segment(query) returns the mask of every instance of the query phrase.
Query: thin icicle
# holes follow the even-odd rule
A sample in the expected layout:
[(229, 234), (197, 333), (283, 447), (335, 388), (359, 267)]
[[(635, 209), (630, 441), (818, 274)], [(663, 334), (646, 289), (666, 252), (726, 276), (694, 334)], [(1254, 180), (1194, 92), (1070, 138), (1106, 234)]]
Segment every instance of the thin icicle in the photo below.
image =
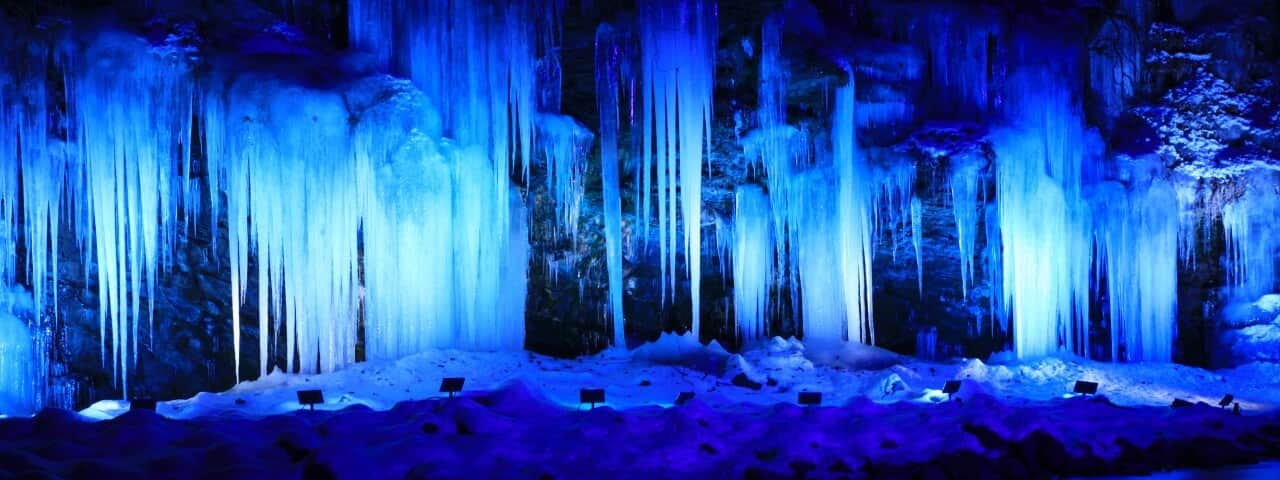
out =
[(923, 299), (923, 265), (922, 248), (923, 232), (922, 203), (918, 196), (913, 196), (910, 202), (911, 222), (911, 233), (917, 272), (918, 290), (918, 295)]
[(602, 23), (596, 33), (596, 81), (597, 101), (600, 118), (602, 188), (604, 193), (604, 213), (609, 293), (608, 310), (612, 326), (612, 340), (615, 347), (625, 347), (625, 322), (623, 308), (621, 201), (618, 151), (619, 107), (618, 97), (623, 66), (628, 63), (627, 52), (619, 38), (619, 34), (610, 24)]

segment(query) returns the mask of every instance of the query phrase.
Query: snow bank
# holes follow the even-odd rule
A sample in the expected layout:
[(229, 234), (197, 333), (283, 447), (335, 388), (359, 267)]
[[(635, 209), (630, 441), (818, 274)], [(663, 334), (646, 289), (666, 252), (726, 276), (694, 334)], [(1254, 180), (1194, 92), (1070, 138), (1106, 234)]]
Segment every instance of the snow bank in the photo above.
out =
[(732, 409), (714, 409), (697, 399), (683, 407), (583, 410), (564, 408), (537, 395), (529, 384), (513, 383), (488, 394), (452, 399), (403, 402), (384, 412), (357, 405), (340, 411), (302, 411), (260, 418), (229, 416), (176, 421), (146, 411), (130, 412), (100, 423), (90, 423), (67, 411), (49, 410), (35, 417), (0, 421), (0, 463), (6, 471), (30, 475), (138, 477), (185, 475), (216, 477), (284, 478), (328, 473), (340, 478), (668, 478), (724, 478), (832, 475), (887, 477), (1030, 477), (1144, 473), (1167, 468), (1249, 463), (1280, 451), (1280, 415), (1240, 416), (1206, 405), (1170, 411), (1167, 407), (1120, 407), (1100, 398), (1061, 399), (1035, 406), (1009, 405), (977, 390), (962, 401), (928, 404), (904, 402), (883, 405), (863, 398), (838, 407), (740, 405)]

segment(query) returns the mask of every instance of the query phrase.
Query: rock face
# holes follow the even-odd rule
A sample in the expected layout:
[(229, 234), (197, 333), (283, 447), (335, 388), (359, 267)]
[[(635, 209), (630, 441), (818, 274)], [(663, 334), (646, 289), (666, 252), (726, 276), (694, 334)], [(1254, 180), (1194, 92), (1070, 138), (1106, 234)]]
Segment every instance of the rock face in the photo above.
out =
[[(1189, 202), (1182, 221), (1184, 240), (1195, 253), (1179, 265), (1177, 361), (1199, 364), (1278, 359), (1266, 354), (1280, 327), (1273, 323), (1229, 324), (1215, 306), (1232, 304), (1222, 257), (1228, 253), (1221, 220), (1223, 207), (1243, 195), (1242, 179), (1261, 171), (1280, 170), (1280, 82), (1277, 67), (1280, 12), (1267, 2), (1233, 2), (1230, 9), (1205, 8), (1206, 2), (1078, 2), (1042, 8), (991, 2), (797, 1), (721, 2), (710, 159), (703, 167), (703, 265), (701, 283), (701, 336), (735, 350), (742, 342), (734, 326), (731, 264), (715, 247), (719, 226), (731, 222), (735, 187), (767, 183), (759, 169), (749, 168), (740, 139), (757, 124), (762, 24), (772, 13), (782, 19), (782, 57), (788, 72), (786, 115), (789, 123), (816, 140), (827, 136), (832, 88), (851, 79), (857, 84), (859, 146), (883, 167), (909, 166), (914, 172), (905, 191), (918, 199), (919, 259), (912, 246), (911, 219), (884, 223), (875, 235), (873, 291), (877, 345), (906, 354), (983, 356), (1008, 348), (1008, 329), (997, 325), (991, 310), (993, 245), (984, 224), (993, 206), (991, 123), (1000, 116), (1005, 60), (1021, 45), (1011, 26), (1028, 18), (1060, 18), (1076, 52), (1089, 57), (1080, 100), (1115, 160), (1155, 156)], [(346, 2), (334, 0), (166, 2), (109, 14), (90, 2), (71, 8), (7, 6), (3, 11), (14, 32), (36, 32), (60, 18), (75, 18), (63, 28), (85, 28), (83, 18), (112, 17), (153, 43), (189, 57), (199, 73), (212, 50), (299, 57), (360, 72), (358, 56), (347, 52)], [(232, 367), (230, 282), (225, 218), (211, 222), (205, 207), (200, 220), (180, 232), (175, 267), (159, 279), (154, 296), (156, 329), (144, 319), (134, 380), (138, 393), (169, 398), (229, 387), (237, 376)], [(560, 233), (543, 163), (535, 161), (523, 193), (531, 213), (526, 348), (542, 353), (569, 357), (601, 350), (611, 341), (604, 320), (607, 278), (598, 152), (588, 162), (577, 238)], [(78, 404), (119, 394), (101, 356), (94, 268), (75, 248), (62, 248), (59, 261), (60, 276), (55, 357), (60, 379), (79, 385)], [(643, 219), (637, 217), (636, 159), (632, 148), (621, 148), (626, 331), (629, 346), (657, 339), (662, 332), (690, 329), (689, 284), (677, 285), (675, 301), (662, 301), (656, 247), (637, 236)], [(594, 91), (594, 33), (601, 20), (628, 26), (635, 5), (573, 1), (561, 11), (561, 111), (595, 130), (599, 124)], [(967, 292), (962, 288), (960, 240), (948, 176), (953, 166), (967, 162), (979, 170), (974, 277)], [(241, 315), (242, 358), (257, 358), (257, 284), (250, 279)], [(800, 335), (786, 289), (775, 285), (768, 323), (776, 335)], [(241, 363), (241, 379), (258, 375), (255, 362)], [(78, 244), (73, 232), (60, 232), (64, 247)], [(206, 175), (203, 159), (196, 159), (194, 176)], [(624, 121), (624, 147), (634, 134)], [(853, 79), (841, 66), (853, 59)]]

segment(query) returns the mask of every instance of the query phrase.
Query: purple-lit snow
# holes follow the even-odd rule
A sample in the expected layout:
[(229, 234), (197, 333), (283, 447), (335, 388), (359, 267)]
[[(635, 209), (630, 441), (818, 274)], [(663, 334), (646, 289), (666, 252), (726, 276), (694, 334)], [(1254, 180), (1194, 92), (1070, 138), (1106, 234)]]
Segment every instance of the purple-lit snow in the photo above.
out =
[[(774, 339), (738, 355), (672, 335), (627, 354), (615, 351), (571, 361), (530, 354), (431, 351), (395, 361), (375, 361), (313, 376), (273, 374), (227, 391), (160, 403), (157, 412), (128, 412), (124, 402), (102, 401), (79, 414), (49, 410), (33, 417), (0, 422), (0, 450), (10, 451), (3, 460), (9, 472), (35, 471), (74, 478), (154, 476), (278, 478), (327, 470), (342, 478), (674, 478), (777, 478), (805, 472), (814, 478), (923, 476), (960, 478), (1141, 473), (1176, 467), (1253, 462), (1280, 453), (1280, 365), (1256, 364), (1215, 372), (1168, 364), (1107, 364), (1065, 357), (996, 366), (970, 359), (933, 364), (854, 344), (814, 351), (793, 340)], [(1208, 404), (1170, 410), (1172, 398), (1213, 404), (1228, 391), (1240, 400), (1243, 416)], [(577, 404), (578, 388), (605, 387), (608, 402), (594, 410)], [(466, 376), (466, 391), (450, 401), (436, 391), (443, 376)], [(327, 401), (314, 412), (300, 410), (296, 390), (321, 388)], [(1069, 397), (1072, 383), (1080, 378), (1101, 383), (1098, 397)], [(796, 407), (797, 391), (823, 391), (823, 407)], [(964, 381), (956, 400), (949, 401), (939, 388), (950, 378)], [(760, 390), (734, 385), (738, 373), (760, 382)], [(680, 391), (694, 391), (696, 399), (680, 407), (672, 404)]]

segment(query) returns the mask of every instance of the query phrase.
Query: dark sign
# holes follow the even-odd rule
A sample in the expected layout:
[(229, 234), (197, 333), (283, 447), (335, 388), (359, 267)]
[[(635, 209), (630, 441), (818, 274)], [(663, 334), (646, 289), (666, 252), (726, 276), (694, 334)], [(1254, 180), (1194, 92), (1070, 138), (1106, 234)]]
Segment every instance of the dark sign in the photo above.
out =
[(460, 377), (450, 377), (442, 379), (439, 391), (441, 392), (448, 393), (451, 398), (455, 393), (459, 393), (463, 388), (465, 379)]
[(1073, 391), (1074, 393), (1087, 395), (1092, 394), (1096, 394), (1098, 389), (1098, 383), (1085, 381), (1077, 381), (1074, 385)]
[(595, 404), (601, 403), (605, 403), (605, 393), (604, 389), (580, 389), (580, 403), (589, 404), (594, 408)]
[(298, 401), (300, 404), (309, 406), (313, 411), (315, 404), (324, 404), (324, 397), (321, 390), (300, 390), (296, 392)]
[(958, 380), (951, 380), (945, 382), (942, 392), (950, 395), (954, 394), (958, 392), (961, 386), (961, 382)]
[(820, 405), (822, 400), (822, 396), (821, 392), (811, 392), (803, 391), (798, 393), (798, 404), (807, 406), (814, 405)]
[(684, 405), (695, 397), (695, 393), (686, 391), (679, 393), (675, 401), (675, 405)]
[(156, 399), (143, 397), (141, 398), (135, 398), (130, 401), (130, 405), (129, 407), (130, 411), (135, 410), (143, 410), (156, 411), (157, 407), (157, 403)]

